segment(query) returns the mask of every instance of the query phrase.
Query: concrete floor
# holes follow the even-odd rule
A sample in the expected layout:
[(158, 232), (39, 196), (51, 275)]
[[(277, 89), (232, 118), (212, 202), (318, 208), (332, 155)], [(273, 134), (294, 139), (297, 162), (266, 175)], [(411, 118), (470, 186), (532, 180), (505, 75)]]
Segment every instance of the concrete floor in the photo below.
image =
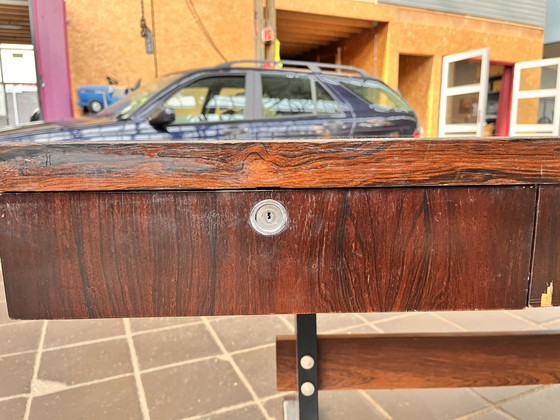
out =
[[(275, 389), (275, 335), (293, 333), (293, 316), (223, 317), (57, 321), (13, 321), (8, 318), (3, 286), (0, 282), (0, 419), (72, 419), (118, 420), (129, 419), (157, 420), (182, 419), (242, 420), (265, 419), (282, 419), (282, 400), (291, 393), (278, 393)], [(466, 420), (541, 419), (560, 419), (560, 385), (538, 386), (412, 390), (343, 391), (320, 391), (321, 420), (402, 419), (462, 419)], [(495, 331), (548, 329), (560, 330), (560, 308), (543, 308), (524, 311), (319, 315), (319, 333), (357, 333)]]

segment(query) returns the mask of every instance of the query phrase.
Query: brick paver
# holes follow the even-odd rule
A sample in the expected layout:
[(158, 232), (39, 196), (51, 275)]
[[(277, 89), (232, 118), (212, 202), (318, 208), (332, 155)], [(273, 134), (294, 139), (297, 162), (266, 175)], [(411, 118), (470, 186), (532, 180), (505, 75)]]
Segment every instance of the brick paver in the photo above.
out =
[[(63, 321), (16, 321), (8, 319), (2, 290), (0, 304), (0, 419), (129, 419), (133, 420), (182, 419), (282, 419), (282, 400), (291, 393), (279, 393), (275, 390), (274, 341), (276, 335), (293, 333), (293, 316), (226, 317)], [(485, 420), (550, 418), (560, 411), (560, 385), (462, 389), (350, 391), (320, 392), (321, 420), (348, 419), (446, 419)], [(450, 313), (367, 314), (318, 315), (319, 333), (372, 333), (560, 329), (560, 308), (539, 310)]]

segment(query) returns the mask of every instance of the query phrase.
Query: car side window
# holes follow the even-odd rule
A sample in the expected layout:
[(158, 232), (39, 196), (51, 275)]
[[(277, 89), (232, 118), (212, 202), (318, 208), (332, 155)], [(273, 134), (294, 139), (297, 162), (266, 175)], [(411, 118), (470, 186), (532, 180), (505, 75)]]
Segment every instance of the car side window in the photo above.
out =
[(397, 94), (380, 82), (373, 80), (354, 80), (350, 81), (343, 81), (341, 84), (358, 96), (370, 104), (373, 109), (379, 112), (400, 111), (410, 112), (411, 110), (410, 106)]
[[(340, 108), (338, 104), (322, 86), (306, 75), (291, 75), (261, 75), (263, 96), (262, 97), (263, 117), (269, 118), (307, 114), (332, 113), (340, 112)], [(315, 93), (313, 90), (313, 85), (315, 88)]]
[(175, 112), (175, 124), (181, 124), (205, 122), (231, 121), (244, 119), (246, 99), (245, 90), (245, 76), (221, 76), (217, 77), (210, 77), (198, 80), (176, 92), (164, 102), (164, 106), (173, 108)]

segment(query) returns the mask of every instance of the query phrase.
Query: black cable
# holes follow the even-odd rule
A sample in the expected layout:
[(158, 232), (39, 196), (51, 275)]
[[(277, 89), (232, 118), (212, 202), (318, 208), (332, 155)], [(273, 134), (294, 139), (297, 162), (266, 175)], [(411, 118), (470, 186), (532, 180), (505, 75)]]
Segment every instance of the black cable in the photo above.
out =
[(206, 28), (199, 15), (194, 5), (192, 0), (184, 0), (201, 31), (209, 43), (220, 57), (225, 61), (228, 61), (224, 55), (219, 49), (213, 40), (210, 34)]

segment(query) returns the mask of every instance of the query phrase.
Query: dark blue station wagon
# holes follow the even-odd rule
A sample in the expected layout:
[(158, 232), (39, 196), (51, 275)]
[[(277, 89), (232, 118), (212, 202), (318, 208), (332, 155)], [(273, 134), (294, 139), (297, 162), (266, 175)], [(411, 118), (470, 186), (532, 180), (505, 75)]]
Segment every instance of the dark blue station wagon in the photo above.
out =
[(281, 63), (250, 61), (234, 61), (213, 67), (170, 74), (138, 89), (98, 114), (90, 118), (29, 125), (15, 129), (0, 131), (0, 141), (73, 141), (77, 140), (110, 141), (181, 140), (275, 139), (283, 138), (406, 137), (419, 136), (420, 130), (416, 114), (399, 94), (364, 71), (355, 67), (307, 62), (285, 61)]

